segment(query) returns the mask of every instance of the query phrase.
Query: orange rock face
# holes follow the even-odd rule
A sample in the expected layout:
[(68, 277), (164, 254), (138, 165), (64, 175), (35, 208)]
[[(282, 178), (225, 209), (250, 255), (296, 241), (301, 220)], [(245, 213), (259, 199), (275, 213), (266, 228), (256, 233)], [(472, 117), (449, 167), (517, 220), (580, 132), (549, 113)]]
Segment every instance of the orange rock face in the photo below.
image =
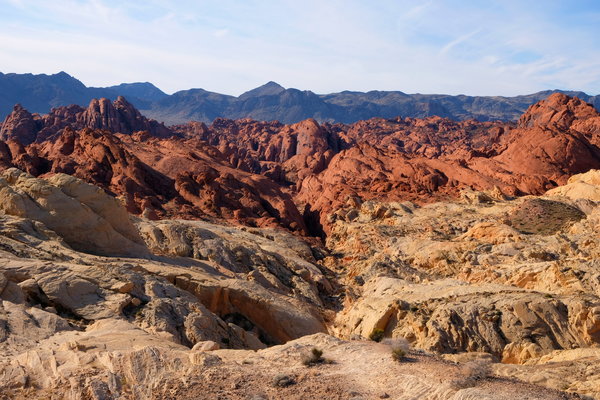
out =
[(127, 134), (131, 134), (137, 131), (146, 131), (157, 137), (167, 137), (173, 134), (167, 127), (155, 121), (143, 117), (140, 112), (123, 98), (119, 98), (113, 102), (105, 98), (92, 100), (86, 109), (76, 105), (54, 108), (49, 114), (41, 116), (37, 114), (31, 114), (19, 105), (15, 106), (13, 112), (7, 116), (0, 130), (0, 140), (14, 139), (27, 146), (35, 141), (40, 142), (47, 140), (65, 128), (69, 127), (76, 130), (85, 128), (100, 129)]
[(196, 139), (185, 140), (177, 138), (161, 139), (142, 134), (131, 136), (86, 128), (76, 131), (70, 128), (66, 128), (49, 140), (24, 146), (14, 140), (0, 143), (0, 166), (5, 167), (15, 166), (35, 175), (47, 175), (61, 172), (78, 177), (103, 188), (108, 192), (122, 199), (129, 212), (152, 218), (218, 218), (256, 226), (280, 226), (303, 234), (307, 233), (301, 216), (289, 195), (281, 191), (279, 186), (264, 176), (256, 175), (231, 167), (217, 150)]
[(262, 122), (250, 120), (230, 120), (219, 118), (209, 127), (200, 123), (192, 123), (175, 127), (174, 130), (180, 135), (188, 137), (197, 137), (218, 148), (232, 165), (239, 169), (264, 175), (279, 183), (287, 186), (296, 184), (308, 175), (318, 173), (324, 170), (333, 156), (347, 145), (330, 125), (320, 126), (315, 120), (310, 119), (291, 125), (284, 125), (277, 122)]
[(140, 159), (147, 166), (173, 181), (176, 192), (186, 203), (183, 209), (173, 208), (169, 213), (176, 216), (184, 210), (191, 215), (198, 214), (241, 222), (249, 225), (266, 226), (281, 226), (291, 230), (306, 233), (304, 222), (290, 195), (282, 190), (280, 186), (265, 176), (254, 174), (235, 168), (228, 163), (224, 155), (215, 148), (196, 138), (186, 139), (173, 137), (165, 139), (157, 138), (142, 134), (131, 135), (119, 135), (125, 148)]
[(16, 104), (12, 113), (8, 115), (0, 128), (0, 140), (6, 141), (7, 140), (14, 139), (25, 145), (32, 143), (36, 139), (36, 135), (40, 128), (40, 123), (39, 116), (37, 119), (19, 104)]
[(577, 99), (556, 93), (546, 100), (532, 106), (515, 127), (498, 124), (467, 121), (458, 123), (435, 117), (419, 120), (410, 119), (393, 121), (379, 120), (360, 121), (345, 131), (352, 142), (360, 143), (349, 150), (338, 153), (323, 172), (306, 179), (299, 190), (299, 199), (307, 205), (308, 215), (327, 232), (328, 228), (327, 215), (346, 201), (350, 197), (428, 201), (439, 199), (442, 194), (455, 195), (460, 188), (468, 187), (479, 190), (490, 190), (497, 186), (504, 194), (540, 194), (551, 188), (564, 183), (571, 175), (600, 167), (600, 116), (592, 106)]
[(282, 226), (293, 231), (324, 235), (329, 229), (328, 215), (351, 198), (428, 202), (455, 195), (464, 187), (480, 190), (498, 189), (506, 195), (539, 194), (564, 182), (571, 175), (600, 167), (600, 115), (592, 106), (576, 98), (555, 94), (529, 108), (517, 124), (468, 121), (457, 122), (438, 117), (385, 119), (377, 118), (348, 125), (323, 123), (310, 119), (291, 125), (274, 122), (216, 119), (211, 126), (196, 122), (169, 128), (145, 118), (121, 97), (113, 103), (105, 99), (93, 100), (87, 110), (77, 106), (61, 107), (44, 116), (34, 115), (17, 106), (1, 127), (0, 167), (17, 166), (35, 175), (64, 171), (99, 185), (122, 198), (131, 212), (151, 217), (218, 218), (259, 226)]

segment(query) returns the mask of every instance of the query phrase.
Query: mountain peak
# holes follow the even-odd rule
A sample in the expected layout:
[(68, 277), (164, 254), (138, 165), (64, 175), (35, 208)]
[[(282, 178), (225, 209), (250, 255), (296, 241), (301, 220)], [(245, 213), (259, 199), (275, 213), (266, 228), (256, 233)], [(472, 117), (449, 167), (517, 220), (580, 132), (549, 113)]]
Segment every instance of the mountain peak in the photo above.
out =
[(120, 95), (126, 96), (131, 98), (135, 98), (142, 99), (150, 101), (157, 101), (169, 96), (161, 90), (150, 82), (134, 82), (132, 83), (122, 83), (118, 85), (112, 86), (105, 88), (114, 91)]
[(285, 89), (285, 88), (276, 82), (272, 81), (270, 81), (265, 84), (259, 87), (260, 88), (277, 88), (286, 90)]
[(280, 94), (286, 90), (284, 87), (273, 81), (270, 81), (265, 84), (256, 88), (246, 92), (238, 97), (243, 100), (252, 97), (267, 96)]

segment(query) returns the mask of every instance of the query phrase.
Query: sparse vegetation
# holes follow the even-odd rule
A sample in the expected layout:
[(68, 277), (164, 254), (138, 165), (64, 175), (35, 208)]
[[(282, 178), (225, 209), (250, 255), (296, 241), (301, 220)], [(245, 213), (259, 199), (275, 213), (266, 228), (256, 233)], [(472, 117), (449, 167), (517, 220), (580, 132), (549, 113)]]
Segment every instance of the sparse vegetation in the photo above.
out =
[(461, 373), (462, 377), (456, 379), (451, 382), (452, 387), (458, 390), (476, 386), (478, 383), (488, 378), (491, 374), (491, 363), (487, 360), (477, 360), (468, 362), (461, 366)]
[(287, 387), (292, 385), (296, 383), (295, 378), (292, 376), (284, 374), (278, 374), (272, 379), (273, 386), (280, 387)]
[(375, 328), (371, 333), (370, 332), (369, 339), (376, 342), (381, 342), (384, 337), (384, 330), (379, 328)]
[(440, 251), (439, 254), (439, 260), (444, 261), (445, 261), (449, 264), (451, 264), (455, 262), (455, 260), (454, 258), (449, 251)]
[[(585, 214), (579, 209), (571, 205), (561, 202), (535, 198), (526, 200), (516, 207), (512, 211), (507, 217), (506, 223), (522, 233), (530, 234), (551, 235), (572, 224), (584, 218)], [(552, 255), (546, 257), (552, 257)]]
[(326, 361), (322, 356), (323, 355), (323, 351), (315, 347), (316, 348), (312, 348), (310, 352), (304, 355), (302, 359), (302, 363), (306, 366), (312, 366), (323, 363)]
[(401, 362), (405, 359), (406, 355), (406, 351), (403, 349), (398, 347), (392, 349), (392, 358), (394, 361)]
[(390, 346), (392, 359), (398, 362), (406, 361), (408, 353), (410, 347), (408, 341), (403, 338), (387, 338), (382, 340), (382, 344)]

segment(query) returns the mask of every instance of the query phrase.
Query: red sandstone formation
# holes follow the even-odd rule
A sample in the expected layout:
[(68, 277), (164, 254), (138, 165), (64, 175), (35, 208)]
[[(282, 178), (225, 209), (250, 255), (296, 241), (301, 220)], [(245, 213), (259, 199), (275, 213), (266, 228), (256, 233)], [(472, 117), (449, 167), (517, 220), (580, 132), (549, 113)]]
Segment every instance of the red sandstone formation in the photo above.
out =
[(153, 120), (149, 120), (141, 115), (139, 111), (132, 105), (126, 101), (123, 97), (119, 96), (114, 102), (110, 102), (106, 97), (99, 100), (93, 99), (87, 109), (77, 117), (78, 122), (84, 126), (94, 129), (102, 129), (127, 134), (131, 134), (137, 131), (146, 131), (154, 136), (161, 137), (167, 137), (172, 134), (164, 125), (160, 124)]
[(19, 105), (15, 106), (13, 112), (7, 116), (0, 130), (0, 140), (14, 139), (24, 145), (29, 145), (35, 141), (40, 142), (47, 140), (67, 127), (77, 130), (85, 128), (107, 130), (114, 133), (132, 134), (137, 131), (145, 131), (157, 137), (167, 137), (173, 134), (168, 128), (154, 120), (150, 120), (142, 116), (138, 110), (120, 96), (113, 102), (105, 98), (92, 100), (86, 109), (76, 105), (54, 108), (49, 114), (42, 116), (30, 113)]
[(216, 147), (225, 155), (230, 163), (237, 168), (264, 175), (281, 184), (293, 186), (310, 174), (318, 173), (325, 169), (332, 156), (348, 145), (328, 126), (320, 126), (314, 119), (308, 119), (292, 125), (284, 125), (277, 122), (262, 122), (245, 119), (236, 121), (219, 118), (209, 127), (201, 123), (192, 123), (175, 127), (175, 131), (182, 136), (199, 138)]
[(600, 115), (591, 105), (561, 94), (554, 94), (544, 101), (532, 106), (520, 120), (516, 128), (489, 123), (463, 122), (458, 123), (435, 117), (418, 120), (411, 119), (390, 121), (382, 120), (360, 121), (347, 130), (347, 136), (361, 144), (336, 155), (322, 173), (309, 177), (302, 183), (297, 199), (306, 205), (307, 216), (328, 231), (328, 214), (344, 203), (351, 196), (396, 200), (432, 201), (444, 194), (456, 194), (460, 188), (469, 187), (480, 190), (488, 190), (498, 187), (506, 194), (540, 194), (559, 184), (564, 184), (569, 176), (595, 168), (600, 168)]
[[(301, 216), (289, 195), (281, 191), (279, 186), (266, 177), (245, 172), (230, 166), (218, 150), (196, 139), (185, 140), (174, 137), (167, 139), (156, 138), (146, 131), (135, 135), (115, 134), (107, 130), (85, 128), (76, 130), (79, 121), (83, 120), (88, 124), (131, 132), (120, 118), (114, 114), (120, 103), (116, 101), (112, 112), (108, 102), (95, 102), (84, 112), (71, 113), (68, 108), (58, 109), (43, 119), (52, 122), (51, 127), (67, 126), (33, 143), (23, 144), (22, 126), (34, 117), (18, 106), (2, 127), (9, 140), (0, 144), (0, 168), (15, 166), (37, 176), (61, 172), (81, 178), (121, 197), (129, 212), (153, 218), (198, 218), (215, 217), (251, 225), (266, 226), (282, 226), (293, 231), (307, 233)], [(43, 134), (47, 131), (39, 130)]]
[[(306, 232), (305, 221), (310, 223), (312, 233), (328, 232), (328, 215), (352, 196), (367, 199), (429, 201), (456, 194), (464, 187), (487, 190), (497, 187), (506, 194), (539, 194), (565, 181), (570, 175), (600, 167), (600, 115), (592, 106), (576, 98), (556, 94), (530, 107), (517, 124), (468, 121), (457, 122), (438, 117), (385, 119), (377, 118), (352, 124), (319, 124), (311, 118), (293, 125), (245, 120), (216, 119), (211, 126), (195, 122), (169, 129), (145, 118), (121, 97), (113, 103), (105, 99), (93, 100), (87, 110), (77, 106), (56, 108), (46, 116), (32, 115), (18, 105), (1, 127), (0, 168), (15, 165), (35, 175), (57, 172), (66, 172), (90, 181), (123, 198), (131, 212), (153, 217), (174, 216), (193, 218), (207, 216), (232, 220), (252, 225), (282, 226), (295, 231)], [(299, 209), (305, 214), (303, 222)]]
[(15, 105), (12, 113), (7, 116), (0, 128), (0, 140), (5, 141), (12, 139), (16, 140), (25, 145), (31, 144), (36, 139), (36, 135), (40, 128), (40, 123), (39, 116), (36, 118), (19, 104)]
[(177, 192), (193, 209), (210, 216), (228, 219), (252, 225), (265, 226), (282, 226), (293, 231), (307, 233), (302, 217), (289, 194), (283, 192), (279, 185), (266, 177), (233, 168), (217, 149), (196, 138), (189, 139), (175, 138), (161, 139), (142, 134), (137, 134), (132, 136), (119, 135), (126, 149), (137, 156), (148, 166), (173, 180)]

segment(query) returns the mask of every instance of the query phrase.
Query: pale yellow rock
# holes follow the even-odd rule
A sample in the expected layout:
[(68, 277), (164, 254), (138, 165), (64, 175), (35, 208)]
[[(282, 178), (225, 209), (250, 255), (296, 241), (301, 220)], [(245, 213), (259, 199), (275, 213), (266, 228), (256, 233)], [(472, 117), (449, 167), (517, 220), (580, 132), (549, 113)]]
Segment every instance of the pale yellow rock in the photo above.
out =
[(471, 227), (464, 235), (462, 239), (472, 238), (483, 242), (495, 244), (510, 242), (517, 242), (523, 240), (522, 235), (518, 231), (511, 227), (497, 222), (482, 222)]
[(443, 359), (457, 363), (466, 363), (474, 361), (481, 360), (491, 362), (495, 361), (494, 356), (488, 353), (482, 352), (467, 352), (469, 353), (447, 354), (443, 354), (442, 357)]
[[(487, 365), (491, 362), (492, 373), (551, 388), (600, 398), (600, 269), (600, 214), (595, 201), (552, 197), (581, 209), (586, 217), (550, 235), (522, 234), (508, 225), (506, 216), (522, 201), (488, 195), (492, 202), (475, 193), (472, 201), (435, 203), (426, 205), (353, 200), (347, 209), (336, 210), (327, 250), (311, 247), (300, 238), (278, 230), (227, 226), (201, 221), (149, 221), (135, 217), (133, 226), (120, 210), (111, 218), (114, 202), (103, 200), (104, 193), (64, 175), (42, 181), (11, 169), (0, 180), (3, 213), (0, 218), (0, 389), (9, 398), (112, 398), (135, 399), (217, 397), (223, 389), (240, 398), (251, 398), (260, 390), (266, 398), (348, 398), (352, 392), (363, 398), (426, 399), (559, 399), (563, 393), (488, 376)], [(124, 259), (113, 239), (117, 237), (140, 245), (136, 231), (154, 254)], [(111, 233), (100, 240), (80, 235), (88, 253), (73, 250), (74, 236), (84, 228)], [(74, 219), (88, 218), (70, 233), (61, 228), (60, 215), (75, 207)], [(316, 347), (329, 362), (306, 368), (301, 359)], [(297, 382), (286, 388), (274, 387), (273, 380), (283, 373)], [(407, 362), (394, 361), (391, 354), (396, 345), (407, 351)], [(389, 339), (376, 344), (368, 339), (378, 329)], [(585, 183), (595, 185), (593, 178), (584, 178)]]
[(217, 343), (213, 341), (203, 341), (197, 343), (192, 347), (192, 351), (208, 351), (219, 350), (221, 346)]
[[(336, 218), (326, 244), (337, 256), (324, 260), (325, 265), (339, 272), (346, 287), (342, 310), (336, 314), (333, 333), (345, 338), (367, 338), (377, 329), (382, 329), (385, 336), (406, 338), (413, 347), (444, 353), (446, 359), (474, 361), (481, 352), (489, 353), (494, 359), (513, 364), (494, 364), (494, 371), (560, 390), (561, 374), (568, 374), (567, 390), (600, 397), (600, 391), (587, 382), (597, 382), (599, 372), (592, 362), (596, 356), (585, 357), (586, 350), (600, 346), (598, 307), (600, 303), (600, 275), (597, 262), (600, 257), (600, 208), (591, 192), (596, 194), (598, 171), (586, 175), (572, 178), (568, 186), (556, 189), (558, 193), (572, 184), (593, 186), (590, 193), (574, 196), (547, 194), (553, 200), (579, 208), (585, 215), (583, 219), (548, 235), (524, 234), (510, 226), (510, 212), (526, 199), (481, 198), (478, 193), (466, 191), (464, 202), (433, 203), (413, 209), (411, 213), (397, 213), (385, 218), (372, 218), (373, 211), (387, 207), (371, 202), (351, 220)], [(552, 355), (581, 350), (563, 361), (541, 363)], [(548, 365), (537, 370), (529, 365)], [(338, 210), (340, 216), (346, 211)]]
[(145, 256), (149, 254), (137, 231), (129, 219), (125, 209), (114, 199), (99, 189), (80, 180), (66, 175), (58, 175), (48, 180), (39, 179), (11, 167), (0, 175), (0, 212), (39, 221), (58, 234), (72, 247), (77, 250), (106, 255)]
[(600, 201), (600, 170), (591, 170), (585, 173), (574, 175), (570, 177), (566, 185), (552, 189), (546, 192), (546, 195), (551, 196), (563, 196), (574, 200), (579, 199), (585, 199), (595, 201)]
[(502, 363), (511, 364), (522, 364), (532, 359), (537, 358), (541, 356), (546, 353), (542, 347), (535, 343), (520, 342), (518, 343), (510, 343), (505, 346), (502, 355)]

